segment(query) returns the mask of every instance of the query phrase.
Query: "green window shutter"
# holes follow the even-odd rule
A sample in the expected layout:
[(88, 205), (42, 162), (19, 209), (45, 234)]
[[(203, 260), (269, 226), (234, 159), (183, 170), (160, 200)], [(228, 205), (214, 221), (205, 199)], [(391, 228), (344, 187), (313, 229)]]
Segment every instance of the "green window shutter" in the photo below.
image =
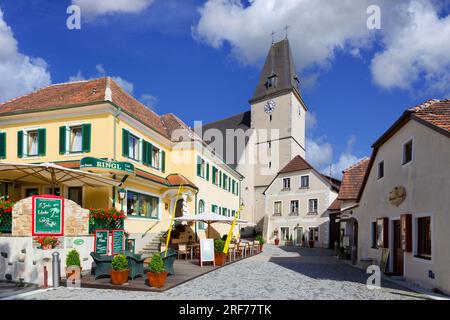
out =
[(66, 152), (66, 132), (67, 130), (66, 126), (62, 126), (60, 127), (59, 128), (59, 153), (61, 154), (65, 154)]
[(1, 132), (0, 135), (0, 159), (5, 159), (6, 157), (6, 134), (5, 132)]
[(216, 169), (213, 165), (212, 167), (212, 183), (215, 184), (216, 184), (216, 179), (215, 175)]
[(122, 130), (122, 153), (124, 157), (129, 157), (129, 133), (127, 130), (123, 129)]
[(218, 186), (221, 186), (222, 180), (222, 173), (223, 172), (219, 171), (219, 177)]
[(148, 142), (144, 140), (142, 142), (142, 151), (141, 149), (142, 154), (141, 156), (142, 162), (143, 164), (148, 165)]
[(166, 159), (165, 155), (165, 151), (163, 149), (161, 152), (161, 169), (162, 173), (165, 173), (165, 159), (166, 161), (165, 157)]
[(90, 152), (91, 150), (91, 124), (83, 124), (82, 127), (82, 151), (85, 152)]
[(18, 131), (17, 134), (17, 154), (18, 158), (22, 158), (23, 156), (23, 131)]
[(38, 155), (41, 156), (45, 156), (46, 152), (46, 129), (38, 129)]
[(207, 163), (206, 166), (206, 180), (209, 181), (209, 163)]
[(232, 193), (235, 194), (235, 180), (233, 180), (232, 183)]
[(228, 178), (228, 192), (232, 191), (231, 190), (231, 178)]
[(201, 164), (202, 160), (200, 156), (197, 156), (197, 176), (201, 177), (202, 176), (201, 173)]

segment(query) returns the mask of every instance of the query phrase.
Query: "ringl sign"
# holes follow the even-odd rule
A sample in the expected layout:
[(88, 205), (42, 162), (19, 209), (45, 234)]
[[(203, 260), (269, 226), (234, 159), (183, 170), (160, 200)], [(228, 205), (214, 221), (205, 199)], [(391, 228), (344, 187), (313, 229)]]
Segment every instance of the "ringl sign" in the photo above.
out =
[(113, 162), (95, 158), (91, 157), (85, 157), (80, 160), (80, 170), (99, 171), (112, 171), (116, 173), (129, 174), (135, 174), (135, 169), (133, 164), (126, 162)]

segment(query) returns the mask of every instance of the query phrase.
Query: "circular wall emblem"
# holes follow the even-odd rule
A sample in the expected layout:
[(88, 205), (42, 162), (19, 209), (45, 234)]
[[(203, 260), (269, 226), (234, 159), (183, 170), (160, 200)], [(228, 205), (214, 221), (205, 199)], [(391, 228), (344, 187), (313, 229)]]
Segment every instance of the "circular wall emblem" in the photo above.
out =
[(77, 239), (73, 241), (73, 244), (77, 245), (81, 245), (84, 244), (84, 240), (82, 239)]
[(402, 203), (403, 203), (406, 198), (406, 189), (402, 186), (396, 186), (389, 194), (389, 202), (393, 205), (398, 206)]

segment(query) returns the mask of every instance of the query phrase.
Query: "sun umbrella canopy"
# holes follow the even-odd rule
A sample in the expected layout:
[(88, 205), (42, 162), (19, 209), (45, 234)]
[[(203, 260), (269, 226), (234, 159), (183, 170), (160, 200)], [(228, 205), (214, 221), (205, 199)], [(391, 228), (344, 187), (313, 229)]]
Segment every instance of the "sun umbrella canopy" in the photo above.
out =
[[(176, 221), (183, 221), (187, 222), (191, 221), (200, 222), (204, 222), (208, 224), (215, 223), (230, 223), (230, 224), (234, 221), (234, 217), (230, 217), (217, 214), (213, 213), (201, 213), (203, 214), (199, 214), (188, 216), (179, 217), (174, 219)], [(236, 223), (247, 223), (247, 221), (245, 220), (237, 219)]]
[(116, 181), (102, 176), (101, 175), (63, 167), (52, 163), (33, 164), (5, 162), (0, 162), (0, 181), (9, 182), (17, 182), (35, 184), (46, 184), (54, 186), (60, 185), (69, 186), (80, 186), (80, 185), (93, 187), (112, 186), (120, 186), (120, 181)]

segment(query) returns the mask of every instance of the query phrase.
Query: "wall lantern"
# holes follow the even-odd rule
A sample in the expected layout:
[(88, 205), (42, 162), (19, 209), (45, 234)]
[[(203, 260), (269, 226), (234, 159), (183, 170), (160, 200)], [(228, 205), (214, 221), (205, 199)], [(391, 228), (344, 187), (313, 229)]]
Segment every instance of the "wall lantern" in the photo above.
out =
[(123, 201), (125, 197), (126, 193), (126, 190), (122, 188), (118, 190), (119, 198), (119, 199)]
[(165, 203), (165, 210), (168, 210), (169, 206), (169, 204), (167, 203)]

